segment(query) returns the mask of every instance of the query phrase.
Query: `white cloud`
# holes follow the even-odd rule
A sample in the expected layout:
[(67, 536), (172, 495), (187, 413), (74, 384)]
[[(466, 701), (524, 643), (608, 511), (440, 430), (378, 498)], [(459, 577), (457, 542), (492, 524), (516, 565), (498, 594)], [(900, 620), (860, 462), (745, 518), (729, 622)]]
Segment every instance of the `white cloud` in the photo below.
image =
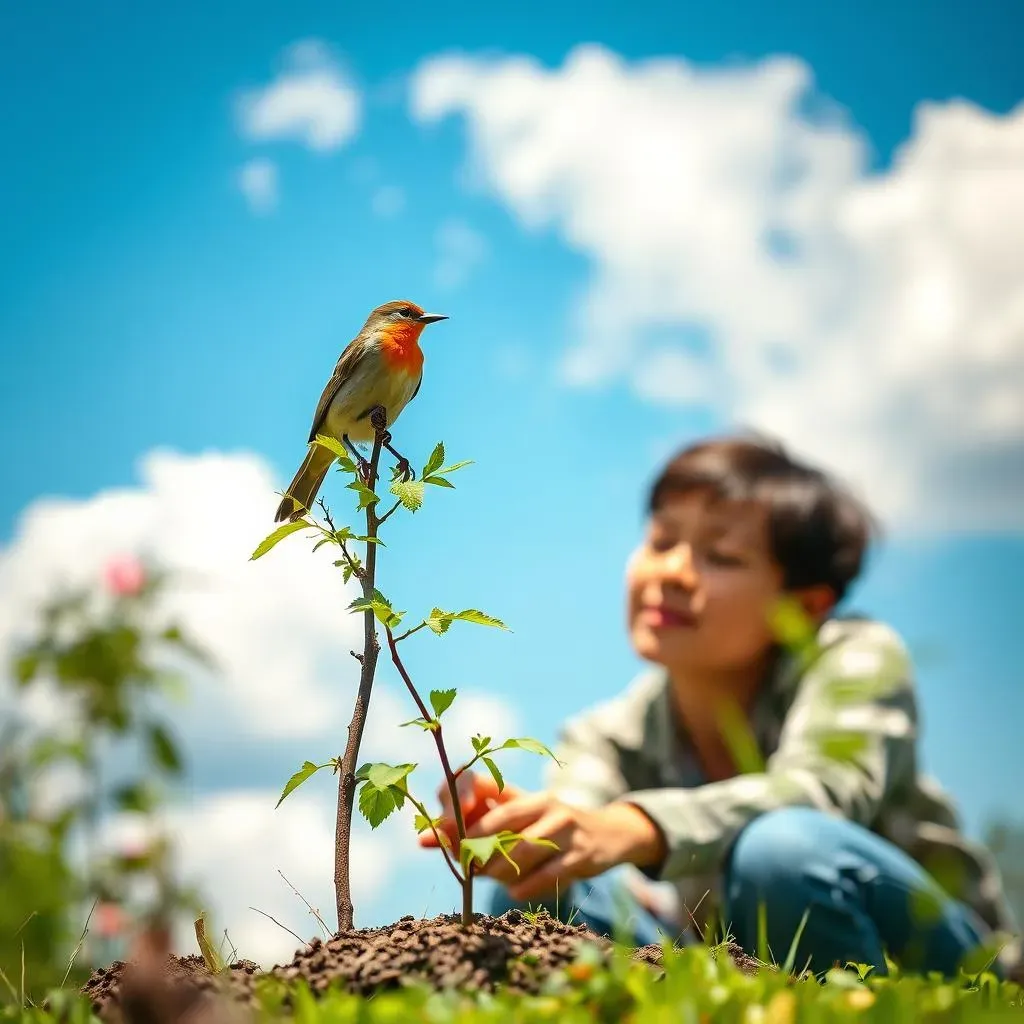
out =
[(404, 190), (397, 186), (381, 186), (375, 190), (371, 200), (371, 208), (374, 214), (383, 218), (390, 218), (396, 216), (405, 208), (405, 195)]
[(265, 87), (245, 91), (238, 100), (237, 111), (242, 133), (253, 141), (295, 140), (313, 150), (324, 151), (338, 148), (350, 139), (358, 129), (360, 116), (360, 95), (323, 42), (312, 40), (296, 44), (285, 51), (280, 72)]
[(275, 162), (266, 158), (255, 158), (245, 163), (238, 172), (238, 186), (252, 211), (258, 214), (269, 212), (276, 208), (278, 201), (278, 169)]
[(439, 288), (451, 289), (458, 288), (466, 282), (471, 274), (487, 257), (488, 247), (486, 240), (479, 232), (463, 221), (456, 219), (448, 219), (437, 230), (436, 241), (439, 257), (435, 272), (435, 280)]
[[(592, 282), (577, 311), (578, 340), (564, 356), (563, 375), (574, 386), (595, 386), (621, 375), (645, 398), (710, 406), (728, 423), (742, 422), (780, 435), (798, 451), (838, 469), (900, 526), (966, 528), (1024, 527), (1024, 106), (1003, 117), (959, 101), (919, 106), (912, 135), (885, 173), (869, 172), (864, 138), (814, 89), (807, 65), (793, 58), (772, 57), (752, 66), (702, 70), (676, 58), (629, 64), (600, 47), (582, 46), (554, 71), (521, 57), (492, 61), (446, 56), (424, 62), (413, 79), (413, 110), (422, 122), (461, 113), (468, 124), (474, 178), (495, 193), (532, 231), (550, 227), (593, 262)], [(706, 332), (706, 351), (679, 356), (649, 338), (672, 328)]]
[(142, 487), (107, 491), (85, 500), (41, 499), (24, 512), (12, 545), (0, 553), (0, 651), (31, 624), (32, 607), (61, 584), (81, 585), (97, 580), (106, 561), (119, 552), (154, 553), (163, 565), (185, 576), (178, 589), (167, 597), (167, 608), (214, 655), (220, 670), (216, 680), (200, 681), (186, 715), (217, 722), (217, 729), (244, 728), (256, 735), (280, 738), (313, 736), (341, 726), (345, 707), (336, 678), (354, 678), (356, 666), (348, 652), (359, 634), (356, 622), (343, 611), (355, 592), (343, 586), (326, 549), (312, 556), (306, 543), (285, 543), (257, 562), (248, 561), (253, 549), (272, 527), (276, 485), (263, 461), (251, 455), (205, 454), (193, 457), (158, 451), (142, 460)]

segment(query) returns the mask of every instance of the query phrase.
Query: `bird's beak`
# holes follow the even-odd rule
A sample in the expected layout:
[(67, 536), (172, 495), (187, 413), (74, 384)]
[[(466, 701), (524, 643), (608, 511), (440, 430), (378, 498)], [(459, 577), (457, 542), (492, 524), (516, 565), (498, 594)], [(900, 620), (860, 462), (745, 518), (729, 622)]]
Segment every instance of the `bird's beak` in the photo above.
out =
[(417, 317), (417, 321), (425, 325), (449, 318), (447, 317), (449, 316), (441, 314), (425, 313)]

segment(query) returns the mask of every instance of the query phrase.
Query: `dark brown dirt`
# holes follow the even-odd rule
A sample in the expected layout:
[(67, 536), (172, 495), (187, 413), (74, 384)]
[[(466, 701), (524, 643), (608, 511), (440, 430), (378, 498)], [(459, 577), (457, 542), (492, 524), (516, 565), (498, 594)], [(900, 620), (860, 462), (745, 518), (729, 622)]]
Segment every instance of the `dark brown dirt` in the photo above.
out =
[[(608, 956), (613, 943), (581, 926), (569, 926), (545, 914), (532, 921), (514, 909), (498, 918), (479, 915), (473, 925), (465, 929), (456, 915), (441, 915), (432, 919), (404, 918), (389, 926), (344, 932), (325, 942), (317, 937), (297, 952), (292, 961), (263, 973), (253, 962), (236, 961), (220, 979), (209, 972), (200, 956), (166, 957), (161, 968), (118, 961), (105, 970), (97, 970), (82, 988), (102, 1020), (124, 1024), (146, 1021), (159, 1022), (212, 1020), (215, 1006), (217, 1021), (252, 1005), (256, 979), (267, 976), (289, 981), (305, 980), (316, 994), (334, 985), (364, 996), (409, 982), (421, 982), (438, 989), (455, 988), (465, 992), (503, 990), (522, 993), (537, 993), (550, 974), (573, 963), (583, 943), (589, 943)], [(634, 958), (657, 969), (661, 961), (661, 948), (653, 946), (637, 949)], [(756, 969), (756, 964), (735, 947), (726, 950), (743, 970)]]

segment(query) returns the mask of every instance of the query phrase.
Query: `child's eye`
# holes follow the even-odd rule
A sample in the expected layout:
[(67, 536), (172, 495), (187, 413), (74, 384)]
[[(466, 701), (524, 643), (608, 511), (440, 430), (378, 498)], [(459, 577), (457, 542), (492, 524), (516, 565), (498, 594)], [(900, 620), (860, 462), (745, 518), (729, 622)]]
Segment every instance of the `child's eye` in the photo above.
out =
[(709, 549), (707, 553), (708, 561), (713, 564), (725, 567), (735, 567), (743, 564), (743, 560), (737, 555), (717, 549)]

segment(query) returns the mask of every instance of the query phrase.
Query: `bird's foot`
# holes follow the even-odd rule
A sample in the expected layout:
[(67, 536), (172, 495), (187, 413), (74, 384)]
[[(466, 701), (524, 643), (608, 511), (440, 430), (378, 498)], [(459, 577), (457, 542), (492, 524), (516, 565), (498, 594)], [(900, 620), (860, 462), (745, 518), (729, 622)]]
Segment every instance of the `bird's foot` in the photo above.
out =
[(372, 488), (374, 483), (371, 463), (363, 457), (359, 455), (357, 465), (359, 477), (366, 486)]
[(415, 472), (409, 462), (405, 457), (393, 452), (396, 456), (395, 472), (396, 476), (401, 476), (403, 482), (415, 479)]

